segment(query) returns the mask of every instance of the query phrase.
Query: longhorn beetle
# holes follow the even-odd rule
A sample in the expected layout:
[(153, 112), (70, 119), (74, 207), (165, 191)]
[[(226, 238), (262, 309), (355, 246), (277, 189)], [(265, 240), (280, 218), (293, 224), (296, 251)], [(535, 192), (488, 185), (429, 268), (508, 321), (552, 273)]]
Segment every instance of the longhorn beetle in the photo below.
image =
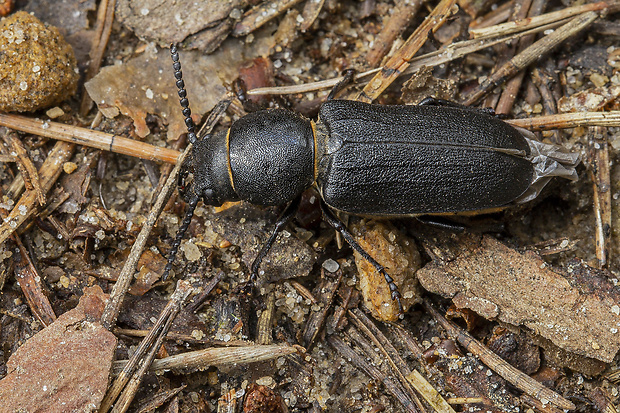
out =
[(260, 264), (281, 231), (295, 214), (303, 191), (314, 185), (321, 196), (320, 206), (325, 220), (342, 235), (349, 245), (374, 266), (384, 277), (402, 314), (401, 296), (395, 283), (385, 269), (362, 248), (332, 210), (358, 215), (384, 217), (422, 216), (492, 210), (533, 199), (554, 175), (576, 180), (577, 154), (567, 153), (557, 146), (540, 143), (484, 110), (468, 108), (452, 102), (428, 98), (417, 106), (386, 106), (332, 98), (346, 83), (347, 79), (337, 85), (320, 108), (317, 122), (284, 109), (271, 109), (251, 113), (234, 122), (228, 130), (197, 139), (181, 71), (178, 49), (172, 44), (171, 52), (176, 83), (190, 142), (194, 145), (181, 175), (181, 180), (192, 172), (194, 181), (182, 194), (188, 204), (187, 211), (171, 248), (163, 278), (167, 277), (182, 239), (200, 199), (206, 204), (218, 206), (227, 201), (242, 200), (265, 206), (288, 204), (251, 267), (250, 283), (256, 280)]

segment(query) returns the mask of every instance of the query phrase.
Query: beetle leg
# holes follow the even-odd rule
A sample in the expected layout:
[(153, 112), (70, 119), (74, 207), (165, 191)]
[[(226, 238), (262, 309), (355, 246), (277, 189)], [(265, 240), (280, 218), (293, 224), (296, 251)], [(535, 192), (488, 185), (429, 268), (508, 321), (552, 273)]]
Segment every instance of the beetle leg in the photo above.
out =
[(259, 105), (250, 100), (247, 95), (247, 88), (245, 83), (242, 78), (237, 78), (233, 83), (233, 91), (236, 97), (242, 105), (244, 110), (249, 113), (251, 112), (255, 112), (262, 109), (261, 105)]
[(326, 100), (330, 100), (334, 99), (335, 95), (341, 91), (354, 80), (354, 76), (357, 70), (354, 69), (347, 69), (343, 71), (343, 79), (338, 82), (333, 88), (328, 96)]
[(440, 99), (432, 97), (425, 97), (417, 106), (438, 106), (451, 107), (471, 111), (475, 111), (487, 114), (492, 116), (496, 116), (494, 109), (490, 108), (476, 108), (467, 106), (454, 102), (448, 100)]
[(463, 105), (458, 104), (458, 103), (442, 99), (435, 98), (435, 97), (430, 96), (425, 98), (420, 102), (419, 101), (418, 106), (444, 106), (455, 107), (463, 109), (466, 108), (471, 109)]
[(278, 219), (270, 237), (263, 245), (257, 256), (252, 263), (251, 268), (250, 283), (253, 283), (257, 280), (259, 268), (262, 261), (269, 251), (277, 238), (277, 236), (282, 230), (292, 219), (295, 215), (299, 206), (301, 198), (301, 195), (300, 195), (292, 201), (286, 208)]
[(386, 272), (384, 267), (373, 258), (360, 246), (346, 227), (331, 211), (327, 205), (321, 200), (321, 209), (325, 219), (334, 229), (340, 233), (350, 246), (372, 265), (374, 266), (377, 271), (383, 275), (387, 284), (391, 292), (391, 298), (396, 301), (399, 309), (399, 313), (403, 314), (403, 308), (401, 300), (401, 295), (391, 276)]
[(458, 223), (436, 216), (423, 215), (414, 217), (420, 222), (427, 225), (434, 226), (434, 227), (455, 232), (463, 232), (466, 228), (466, 227)]

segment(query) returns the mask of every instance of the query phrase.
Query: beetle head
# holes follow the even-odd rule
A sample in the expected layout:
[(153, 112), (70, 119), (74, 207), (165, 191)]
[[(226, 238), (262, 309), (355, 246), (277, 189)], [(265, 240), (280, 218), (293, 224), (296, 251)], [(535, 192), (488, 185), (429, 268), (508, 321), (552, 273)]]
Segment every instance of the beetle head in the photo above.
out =
[(226, 142), (226, 130), (213, 135), (209, 135), (195, 144), (190, 155), (183, 166), (179, 178), (179, 191), (184, 200), (188, 202), (197, 197), (202, 199), (204, 203), (208, 205), (221, 206), (224, 202), (240, 200), (232, 187), (228, 164)]

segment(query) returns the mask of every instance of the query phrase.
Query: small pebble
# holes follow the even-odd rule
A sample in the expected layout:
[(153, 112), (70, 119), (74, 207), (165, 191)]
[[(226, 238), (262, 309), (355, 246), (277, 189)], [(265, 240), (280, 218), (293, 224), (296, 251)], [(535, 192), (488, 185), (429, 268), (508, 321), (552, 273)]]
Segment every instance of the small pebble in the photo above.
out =
[(76, 163), (72, 162), (65, 162), (63, 165), (63, 169), (65, 173), (70, 174), (76, 171), (77, 169), (78, 168)]
[(336, 272), (339, 268), (339, 264), (335, 261), (332, 259), (328, 259), (323, 262), (322, 267), (327, 271), (331, 273), (332, 273)]

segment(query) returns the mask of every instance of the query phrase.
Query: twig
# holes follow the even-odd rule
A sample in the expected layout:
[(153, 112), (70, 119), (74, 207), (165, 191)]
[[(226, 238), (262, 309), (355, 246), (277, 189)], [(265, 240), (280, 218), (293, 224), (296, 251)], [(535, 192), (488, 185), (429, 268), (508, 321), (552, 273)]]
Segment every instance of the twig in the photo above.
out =
[(534, 379), (514, 367), (502, 359), (465, 331), (460, 329), (442, 316), (426, 299), (423, 304), (426, 311), (432, 315), (447, 332), (449, 336), (455, 338), (468, 351), (475, 355), (487, 366), (513, 385), (528, 394), (538, 399), (544, 404), (551, 403), (563, 409), (574, 410), (575, 406), (572, 402), (544, 386)]
[(504, 82), (551, 50), (559, 45), (569, 37), (576, 34), (590, 25), (598, 18), (597, 12), (588, 12), (573, 19), (550, 34), (537, 41), (513, 58), (481, 83), (480, 85), (468, 98), (464, 99), (462, 103), (469, 106), (476, 102), (491, 90)]
[(62, 141), (73, 143), (135, 157), (155, 161), (161, 161), (174, 164), (181, 153), (171, 149), (159, 147), (131, 139), (94, 130), (50, 121), (41, 121), (18, 115), (0, 113), (0, 126), (5, 126), (17, 130)]
[(317, 298), (304, 286), (300, 283), (294, 280), (290, 280), (289, 283), (304, 299), (308, 300), (311, 304), (315, 304), (318, 303)]
[[(47, 193), (51, 188), (63, 170), (62, 165), (70, 159), (73, 153), (75, 145), (63, 142), (57, 142), (50, 152), (39, 170), (40, 184), (42, 192)], [(4, 243), (36, 210), (35, 206), (35, 202), (37, 198), (35, 191), (25, 192), (0, 227), (0, 244)]]
[(541, 131), (545, 130), (573, 128), (580, 126), (607, 126), (616, 127), (620, 126), (620, 111), (611, 111), (607, 112), (582, 112), (558, 114), (528, 118), (507, 120), (511, 125), (520, 127), (534, 131)]
[(17, 266), (15, 270), (15, 275), (21, 289), (24, 294), (30, 310), (34, 317), (45, 327), (51, 324), (57, 318), (49, 300), (43, 290), (42, 278), (37, 271), (24, 246), (18, 236), (14, 236), (13, 238), (17, 244), (20, 252), (21, 261)]
[[(95, 35), (92, 42), (90, 53), (90, 60), (88, 69), (85, 77), (85, 81), (89, 80), (96, 75), (99, 71), (103, 57), (110, 35), (114, 18), (114, 13), (116, 0), (102, 0), (99, 5), (98, 9), (97, 20), (95, 27)], [(82, 99), (80, 109), (81, 116), (86, 116), (90, 108), (92, 101), (85, 90), (82, 95)]]
[(610, 7), (609, 1), (602, 1), (601, 2), (566, 8), (555, 12), (548, 13), (538, 16), (521, 20), (509, 22), (489, 27), (474, 29), (470, 29), (470, 34), (475, 38), (491, 36), (505, 35), (521, 31), (521, 26), (526, 25), (533, 25), (540, 26), (552, 23), (556, 23), (574, 16), (589, 12), (594, 12), (604, 10)]
[(399, 76), (410, 66), (410, 61), (427, 40), (429, 33), (435, 31), (442, 26), (451, 13), (455, 0), (442, 0), (440, 2), (411, 35), (394, 56), (391, 57), (383, 67), (364, 88), (354, 100), (370, 102), (375, 99)]
[(109, 389), (99, 409), (99, 413), (107, 413), (118, 396), (118, 399), (111, 412), (116, 413), (126, 412), (133, 399), (157, 352), (160, 348), (174, 320), (188, 297), (193, 291), (191, 284), (184, 280), (179, 280), (177, 285), (167, 304), (161, 312), (148, 335), (142, 341), (139, 346)]
[(110, 298), (107, 303), (102, 316), (101, 322), (104, 327), (111, 330), (115, 323), (121, 308), (122, 302), (135, 272), (137, 263), (145, 247), (149, 235), (164, 207), (168, 198), (176, 186), (177, 177), (184, 160), (185, 160), (194, 145), (189, 144), (186, 149), (180, 157), (176, 165), (159, 195), (156, 202), (151, 209), (147, 218), (131, 249), (130, 253), (110, 294)]
[[(240, 365), (274, 359), (295, 353), (299, 350), (294, 346), (286, 344), (273, 344), (271, 345), (255, 345), (224, 348), (210, 348), (178, 354), (161, 359), (154, 360), (150, 368), (151, 371), (176, 370), (181, 369), (194, 370), (204, 370), (211, 366), (234, 365)], [(113, 367), (113, 373), (119, 372), (127, 362), (125, 359), (120, 361), (115, 361)]]
[(301, 1), (302, 0), (278, 0), (259, 4), (245, 14), (242, 20), (235, 25), (231, 34), (236, 37), (247, 35), (281, 14)]
[(594, 188), (594, 208), (596, 224), (595, 238), (596, 240), (596, 254), (599, 268), (606, 267), (609, 261), (609, 254), (610, 250), (608, 247), (612, 230), (611, 207), (611, 188), (610, 169), (609, 148), (606, 128), (600, 127), (592, 127), (589, 134), (588, 149), (589, 171)]
[(423, 2), (422, 0), (408, 1), (401, 0), (396, 4), (395, 9), (375, 39), (372, 47), (369, 51), (366, 57), (366, 61), (370, 67), (376, 67), (390, 50), (395, 40), (409, 25), (415, 16)]
[(39, 204), (43, 207), (46, 203), (46, 197), (42, 190), (38, 173), (26, 149), (18, 138), (16, 132), (12, 131), (3, 135), (3, 138), (7, 144), (15, 154), (17, 165), (27, 189), (35, 191)]

